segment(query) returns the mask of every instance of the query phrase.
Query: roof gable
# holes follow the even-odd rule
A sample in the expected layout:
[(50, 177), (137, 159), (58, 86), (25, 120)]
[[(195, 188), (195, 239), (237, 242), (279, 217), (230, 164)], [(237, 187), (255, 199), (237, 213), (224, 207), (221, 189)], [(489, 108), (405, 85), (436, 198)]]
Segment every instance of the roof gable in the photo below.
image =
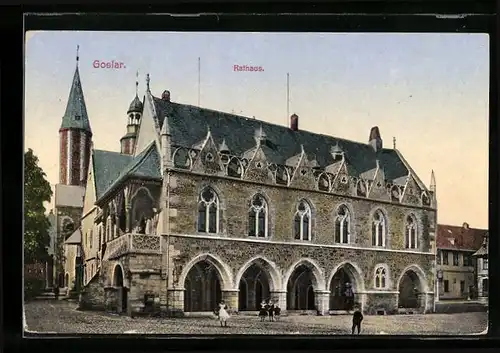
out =
[(99, 200), (119, 176), (121, 172), (132, 160), (133, 156), (128, 155), (115, 152), (100, 150), (94, 150), (93, 152), (95, 185), (96, 191), (96, 200)]
[(103, 196), (113, 189), (124, 180), (128, 177), (133, 176), (141, 178), (148, 178), (161, 179), (161, 168), (160, 155), (155, 141), (152, 141), (144, 151), (135, 157), (128, 156), (130, 158), (120, 171), (119, 170), (117, 175), (103, 192), (101, 196)]
[(244, 117), (183, 104), (166, 101), (153, 97), (159, 124), (163, 125), (165, 115), (169, 117), (168, 122), (173, 146), (190, 148), (203, 139), (206, 135), (208, 125), (215, 143), (219, 145), (224, 139), (227, 146), (231, 147), (233, 155), (242, 155), (256, 147), (254, 136), (257, 129), (262, 128), (266, 135), (266, 139), (269, 143), (266, 155), (271, 163), (281, 164), (287, 159), (301, 153), (301, 145), (307, 155), (314, 156), (320, 167), (325, 167), (334, 163), (334, 158), (331, 153), (332, 146), (339, 145), (345, 153), (345, 158), (349, 161), (347, 165), (349, 174), (357, 176), (364, 172), (376, 168), (376, 160), (378, 159), (387, 179), (391, 180), (408, 175), (408, 169), (395, 150), (383, 149), (376, 153), (370, 145), (300, 130), (295, 132), (286, 127)]

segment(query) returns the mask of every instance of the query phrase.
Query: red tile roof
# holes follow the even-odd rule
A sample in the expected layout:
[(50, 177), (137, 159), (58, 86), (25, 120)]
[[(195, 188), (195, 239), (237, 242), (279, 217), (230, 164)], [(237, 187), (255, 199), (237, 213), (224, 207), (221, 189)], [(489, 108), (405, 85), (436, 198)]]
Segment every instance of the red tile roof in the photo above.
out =
[(443, 225), (439, 224), (438, 227), (436, 245), (438, 249), (462, 250), (467, 251), (465, 250), (476, 251), (483, 245), (484, 236), (488, 230), (468, 227), (467, 222), (462, 226)]

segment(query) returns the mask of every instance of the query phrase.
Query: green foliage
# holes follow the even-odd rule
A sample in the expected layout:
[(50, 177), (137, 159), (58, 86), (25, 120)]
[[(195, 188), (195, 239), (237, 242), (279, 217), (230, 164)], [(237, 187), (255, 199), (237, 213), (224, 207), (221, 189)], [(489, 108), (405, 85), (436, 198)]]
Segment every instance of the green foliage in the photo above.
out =
[(24, 159), (24, 257), (25, 263), (44, 262), (48, 256), (46, 248), (50, 243), (49, 233), (50, 223), (45, 214), (44, 202), (50, 202), (52, 195), (52, 191), (49, 183), (46, 179), (46, 175), (38, 165), (38, 159), (30, 148), (25, 154)]

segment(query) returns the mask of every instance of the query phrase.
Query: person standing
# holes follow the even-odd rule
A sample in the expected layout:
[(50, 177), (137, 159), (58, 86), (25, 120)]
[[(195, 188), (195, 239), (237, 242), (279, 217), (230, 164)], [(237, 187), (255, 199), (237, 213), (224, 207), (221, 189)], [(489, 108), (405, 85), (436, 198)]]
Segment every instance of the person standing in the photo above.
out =
[(54, 287), (54, 292), (55, 300), (58, 300), (59, 296), (59, 286), (56, 284)]
[(354, 310), (352, 324), (352, 334), (356, 333), (355, 332), (356, 327), (357, 329), (357, 333), (360, 334), (361, 328), (361, 323), (363, 320), (363, 315), (358, 307), (355, 307)]
[(227, 326), (227, 321), (229, 317), (230, 317), (228, 312), (227, 311), (227, 306), (224, 301), (220, 301), (222, 302), (219, 305), (219, 310), (218, 315), (221, 327), (225, 326), (226, 328)]

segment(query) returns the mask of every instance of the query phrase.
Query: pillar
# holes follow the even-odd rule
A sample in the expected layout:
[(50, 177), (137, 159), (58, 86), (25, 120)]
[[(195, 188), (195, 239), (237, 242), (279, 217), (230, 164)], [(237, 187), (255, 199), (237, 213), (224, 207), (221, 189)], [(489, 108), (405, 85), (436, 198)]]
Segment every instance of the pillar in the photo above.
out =
[(272, 301), (278, 304), (281, 310), (281, 313), (284, 313), (286, 311), (287, 307), (287, 292), (285, 291), (271, 291), (270, 293)]
[(239, 291), (239, 289), (224, 289), (226, 290), (222, 290), (222, 299), (228, 307), (229, 308), (229, 312), (238, 312), (239, 308), (238, 309), (239, 303), (238, 297)]
[(328, 315), (329, 313), (329, 307), (330, 291), (323, 291), (317, 290), (319, 291), (315, 291), (316, 307), (317, 310), (319, 315)]
[(127, 233), (131, 232), (131, 205), (127, 204), (126, 209), (126, 231)]
[(169, 288), (167, 291), (167, 311), (173, 316), (183, 316), (184, 312), (184, 294), (185, 290), (176, 288)]

